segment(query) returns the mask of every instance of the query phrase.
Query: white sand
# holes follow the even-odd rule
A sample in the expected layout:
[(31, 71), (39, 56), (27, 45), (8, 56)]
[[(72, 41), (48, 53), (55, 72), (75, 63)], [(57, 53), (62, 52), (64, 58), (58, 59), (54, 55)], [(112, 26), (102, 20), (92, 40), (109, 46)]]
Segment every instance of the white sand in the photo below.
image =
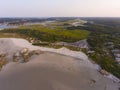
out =
[(22, 47), (26, 47), (30, 49), (31, 50), (36, 50), (34, 49), (38, 50), (39, 49), (43, 51), (47, 51), (56, 53), (64, 55), (69, 56), (76, 58), (78, 58), (82, 60), (84, 60), (85, 63), (89, 65), (85, 65), (91, 67), (92, 69), (92, 67), (97, 69), (100, 67), (98, 65), (92, 64), (88, 58), (88, 56), (84, 54), (85, 53), (78, 51), (80, 52), (76, 51), (73, 51), (68, 49), (64, 47), (59, 49), (50, 48), (42, 47), (34, 46), (30, 43), (27, 41), (23, 39), (19, 39), (11, 38), (12, 42), (17, 46)]
[[(5, 66), (4, 67), (0, 73), (0, 90), (119, 90), (118, 88), (120, 87), (120, 83), (114, 83), (112, 80), (105, 77), (100, 74), (97, 70), (98, 66), (93, 64), (89, 61), (87, 56), (83, 53), (81, 52), (77, 52), (69, 50), (65, 48), (57, 49), (48, 48), (32, 46), (30, 43), (25, 40), (21, 39), (15, 39), (13, 38), (9, 39), (0, 39), (0, 42), (3, 42), (4, 40), (4, 43), (0, 43), (0, 48), (1, 46), (0, 51), (4, 51), (5, 50), (10, 52), (8, 54), (12, 55), (13, 54), (9, 51), (13, 52), (22, 48), (25, 47), (29, 48), (30, 50), (39, 49), (43, 51), (50, 51), (45, 53), (38, 56), (35, 56), (31, 57), (29, 62), (25, 63), (15, 63), (11, 62)], [(49, 53), (51, 52), (56, 52), (54, 53)], [(67, 57), (69, 56), (73, 56), (71, 57)], [(117, 78), (116, 82), (118, 80)], [(57, 53), (59, 54), (54, 54)], [(65, 55), (66, 55), (68, 56), (64, 56)], [(76, 58), (71, 58), (74, 57)], [(95, 79), (95, 83), (94, 81)]]

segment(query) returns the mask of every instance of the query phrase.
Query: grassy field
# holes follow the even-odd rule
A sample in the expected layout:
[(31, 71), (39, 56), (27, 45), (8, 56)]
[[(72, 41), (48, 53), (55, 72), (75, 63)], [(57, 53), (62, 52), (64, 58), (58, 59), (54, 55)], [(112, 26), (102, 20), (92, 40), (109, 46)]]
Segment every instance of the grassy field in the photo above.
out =
[(19, 34), (15, 33), (1, 33), (0, 31), (0, 38), (22, 38), (26, 39), (27, 37), (24, 35)]
[(6, 29), (0, 32), (5, 33), (15, 33), (24, 35), (35, 38), (42, 41), (54, 42), (58, 41), (73, 42), (74, 42), (87, 38), (89, 34), (89, 31), (83, 30), (76, 30), (78, 29), (74, 30), (67, 30), (64, 28), (59, 28), (61, 27), (57, 28), (57, 27), (53, 29), (51, 28), (39, 25), (33, 25), (29, 26), (23, 26), (18, 28), (10, 29)]

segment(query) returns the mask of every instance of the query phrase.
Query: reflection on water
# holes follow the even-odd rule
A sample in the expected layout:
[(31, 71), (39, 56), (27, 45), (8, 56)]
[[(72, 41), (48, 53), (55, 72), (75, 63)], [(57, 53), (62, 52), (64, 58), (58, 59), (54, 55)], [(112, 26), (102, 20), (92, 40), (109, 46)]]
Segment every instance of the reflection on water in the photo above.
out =
[(14, 26), (10, 26), (4, 25), (0, 25), (0, 31), (1, 29), (10, 28), (14, 28)]

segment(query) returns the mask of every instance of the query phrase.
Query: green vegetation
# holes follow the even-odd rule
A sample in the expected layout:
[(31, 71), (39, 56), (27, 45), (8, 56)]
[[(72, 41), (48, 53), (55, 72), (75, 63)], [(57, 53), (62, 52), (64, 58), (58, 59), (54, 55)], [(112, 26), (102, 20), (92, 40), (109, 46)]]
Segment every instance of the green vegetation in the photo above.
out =
[[(119, 49), (120, 51), (120, 20), (114, 19), (106, 19), (102, 18), (104, 19), (90, 19), (90, 22), (93, 21), (96, 23), (87, 23), (83, 25), (85, 26), (76, 26), (78, 27), (71, 26), (74, 20), (63, 20), (48, 24), (45, 26), (38, 25), (22, 26), (18, 28), (10, 29), (6, 29), (0, 32), (1, 37), (5, 37), (4, 36), (6, 32), (8, 35), (8, 36), (12, 34), (13, 35), (22, 35), (26, 37), (31, 37), (37, 40), (43, 41), (45, 43), (32, 43), (35, 45), (56, 48), (60, 48), (64, 46), (59, 45), (51, 45), (52, 42), (60, 42), (58, 41), (67, 42), (74, 42), (87, 38), (87, 40), (90, 46), (91, 46), (90, 50), (95, 52), (88, 54), (86, 49), (83, 49), (82, 51), (89, 55), (90, 58), (102, 67), (102, 69), (104, 69), (113, 74), (119, 78), (120, 78), (120, 64), (117, 63), (119, 62), (116, 62), (114, 54), (116, 54), (111, 51), (117, 49)], [(66, 47), (72, 50), (80, 51), (80, 48), (67, 46)], [(108, 45), (109, 41), (110, 42), (114, 43), (112, 45)], [(89, 22), (89, 19), (88, 20)], [(119, 53), (120, 55), (120, 52)]]
[(84, 39), (89, 35), (89, 31), (83, 30), (68, 30), (61, 28), (55, 28), (53, 29), (46, 27), (38, 25), (34, 25), (30, 26), (25, 26), (17, 28), (11, 29), (6, 29), (0, 32), (5, 33), (16, 33), (25, 35), (31, 37), (35, 38), (42, 41), (53, 42), (58, 41), (73, 42), (83, 39)]
[(22, 38), (26, 39), (27, 37), (25, 35), (14, 33), (6, 33), (0, 32), (0, 38)]
[[(111, 51), (115, 49), (120, 49), (120, 26), (119, 28), (115, 26), (111, 27), (113, 26), (109, 26), (104, 23), (102, 24), (104, 25), (100, 24), (92, 24), (88, 23), (88, 24), (85, 25), (87, 26), (81, 27), (82, 26), (76, 27), (68, 27), (69, 30), (82, 29), (83, 29), (87, 30), (91, 32), (88, 38), (87, 39), (87, 40), (91, 47), (90, 49), (93, 51), (95, 51), (95, 53), (88, 54), (90, 55), (88, 56), (102, 67), (102, 69), (108, 70), (106, 71), (110, 72), (119, 78), (120, 78), (120, 64), (119, 66), (115, 59), (114, 53)], [(107, 45), (108, 42), (112, 42), (114, 44), (112, 45)], [(110, 46), (114, 46), (110, 48), (109, 48)]]
[(34, 45), (39, 46), (52, 48), (59, 49), (63, 47), (65, 47), (71, 50), (76, 51), (81, 51), (85, 49), (81, 49), (77, 47), (72, 46), (68, 46), (58, 45), (53, 45), (49, 43), (36, 43), (32, 45)]

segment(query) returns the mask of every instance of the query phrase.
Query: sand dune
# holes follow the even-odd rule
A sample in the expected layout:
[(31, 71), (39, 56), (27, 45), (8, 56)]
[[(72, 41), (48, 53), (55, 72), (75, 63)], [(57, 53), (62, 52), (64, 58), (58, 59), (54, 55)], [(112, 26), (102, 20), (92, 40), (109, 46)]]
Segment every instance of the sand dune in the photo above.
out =
[[(98, 66), (91, 63), (88, 58), (85, 54), (81, 52), (77, 52), (71, 51), (65, 48), (59, 49), (52, 49), (40, 47), (33, 46), (25, 40), (21, 39), (15, 39), (11, 38), (13, 39), (0, 39), (0, 50), (1, 52), (4, 51), (8, 52), (9, 57), (8, 58), (10, 62), (5, 66), (4, 66), (0, 72), (0, 90), (119, 90), (120, 83), (114, 82), (110, 79), (105, 77), (98, 72), (97, 70)], [(14, 52), (20, 50), (25, 47), (26, 47), (30, 49), (31, 50), (39, 50), (37, 49), (44, 51), (44, 53), (39, 55), (35, 55), (31, 57), (29, 62), (26, 63), (12, 62), (12, 58), (11, 58)], [(55, 53), (50, 53), (53, 52)]]

